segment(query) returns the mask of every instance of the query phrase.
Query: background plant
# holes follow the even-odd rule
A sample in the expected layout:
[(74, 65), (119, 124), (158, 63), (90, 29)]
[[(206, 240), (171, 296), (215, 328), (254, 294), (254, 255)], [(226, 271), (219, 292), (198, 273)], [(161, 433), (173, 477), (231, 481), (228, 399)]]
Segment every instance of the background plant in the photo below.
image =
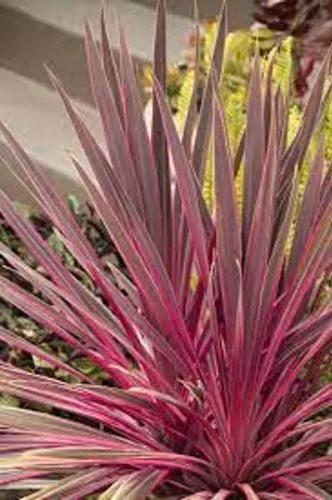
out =
[[(86, 167), (73, 158), (93, 204), (124, 261), (130, 277), (113, 265), (112, 278), (65, 202), (3, 124), (0, 128), (17, 158), (15, 170), (50, 219), (62, 241), (100, 292), (96, 295), (69, 271), (52, 247), (19, 212), (4, 193), (0, 192), (0, 211), (41, 267), (34, 270), (5, 246), (0, 247), (1, 254), (19, 276), (41, 292), (40, 298), (2, 276), (0, 294), (108, 373), (109, 385), (95, 384), (87, 374), (1, 327), (0, 339), (67, 371), (78, 381), (74, 384), (42, 376), (0, 362), (0, 391), (36, 403), (52, 405), (62, 417), (33, 410), (0, 407), (0, 486), (32, 484), (40, 491), (27, 497), (31, 500), (51, 498), (75, 499), (98, 493), (101, 498), (145, 499), (151, 495), (181, 499), (271, 499), (327, 498), (332, 460), (325, 452), (332, 435), (328, 410), (332, 400), (332, 386), (321, 383), (320, 370), (332, 344), (332, 304), (323, 295), (321, 286), (332, 265), (332, 172), (325, 167), (323, 141), (319, 142), (299, 211), (295, 218), (298, 181), (306, 152), (323, 112), (327, 59), (321, 69), (294, 139), (287, 145), (287, 105), (281, 92), (275, 91), (271, 76), (264, 85), (260, 60), (256, 57), (251, 77), (244, 144), (233, 154), (230, 144), (225, 108), (218, 95), (225, 35), (225, 18), (221, 14), (212, 66), (198, 111), (194, 92), (182, 132), (178, 133), (166, 98), (165, 11), (163, 0), (159, 3), (155, 51), (154, 111), (151, 137), (146, 128), (142, 103), (124, 33), (120, 32), (120, 65), (115, 63), (103, 22), (101, 51), (87, 28), (86, 47), (91, 82), (104, 131), (106, 152), (98, 145), (71, 104), (61, 84), (51, 75), (87, 157)], [(213, 142), (216, 210), (210, 214), (202, 192), (211, 138)], [(240, 164), (244, 164), (241, 214), (234, 189)], [(196, 287), (191, 286), (193, 272), (197, 277)]]
[(272, 3), (262, 0), (255, 0), (255, 9), (254, 16), (257, 21), (275, 32), (293, 36), (296, 41), (295, 53), (299, 63), (296, 82), (297, 90), (301, 93), (305, 92), (308, 87), (308, 80), (314, 68), (316, 61), (321, 61), (326, 53), (332, 42), (332, 4), (331, 0), (278, 0)]

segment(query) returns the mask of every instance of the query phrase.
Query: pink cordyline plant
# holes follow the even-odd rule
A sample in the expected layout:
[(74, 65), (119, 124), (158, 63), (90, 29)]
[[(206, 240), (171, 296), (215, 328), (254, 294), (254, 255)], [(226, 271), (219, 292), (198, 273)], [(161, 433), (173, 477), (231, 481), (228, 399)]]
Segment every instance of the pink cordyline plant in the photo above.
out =
[[(86, 50), (91, 83), (104, 132), (105, 150), (95, 141), (55, 77), (51, 77), (78, 136), (88, 164), (74, 162), (92, 202), (124, 260), (130, 279), (113, 265), (110, 272), (80, 230), (77, 222), (46, 176), (2, 124), (0, 128), (18, 160), (10, 165), (59, 231), (65, 245), (91, 277), (100, 293), (93, 295), (69, 271), (27, 220), (17, 211), (4, 192), (0, 194), (0, 211), (38, 262), (40, 271), (31, 269), (15, 254), (2, 245), (1, 254), (15, 271), (41, 293), (38, 297), (6, 279), (0, 278), (0, 295), (108, 373), (110, 384), (96, 385), (89, 377), (8, 330), (0, 328), (1, 341), (39, 357), (77, 377), (74, 385), (42, 376), (0, 362), (0, 390), (30, 402), (54, 406), (59, 415), (20, 408), (0, 407), (0, 487), (23, 488), (32, 485), (39, 490), (25, 499), (84, 499), (95, 493), (102, 499), (135, 500), (154, 498), (209, 500), (259, 499), (294, 500), (329, 498), (328, 490), (332, 475), (332, 457), (326, 452), (332, 433), (328, 409), (332, 401), (332, 386), (320, 384), (320, 368), (332, 344), (332, 307), (320, 299), (321, 284), (332, 264), (332, 173), (324, 163), (322, 140), (314, 157), (304, 196), (298, 199), (297, 185), (306, 150), (324, 110), (327, 58), (315, 83), (295, 139), (287, 146), (287, 108), (284, 97), (271, 83), (271, 72), (262, 78), (259, 58), (255, 58), (250, 84), (247, 126), (236, 154), (231, 153), (223, 107), (215, 91), (222, 64), (226, 13), (221, 13), (213, 63), (199, 111), (194, 93), (183, 132), (177, 132), (165, 94), (165, 5), (160, 0), (157, 16), (152, 132), (148, 134), (133, 65), (122, 30), (120, 34), (120, 58), (116, 63), (102, 20), (102, 43), (97, 45), (87, 27)], [(216, 213), (209, 212), (201, 194), (206, 158), (212, 140), (214, 147)], [(235, 190), (236, 176), (244, 167), (241, 214)]]

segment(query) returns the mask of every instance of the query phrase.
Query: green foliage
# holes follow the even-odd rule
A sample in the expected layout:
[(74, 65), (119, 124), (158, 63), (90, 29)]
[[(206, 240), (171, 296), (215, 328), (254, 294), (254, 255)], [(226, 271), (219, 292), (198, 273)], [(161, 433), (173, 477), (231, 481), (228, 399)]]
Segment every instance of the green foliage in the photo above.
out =
[[(261, 29), (256, 31), (240, 30), (229, 34), (226, 39), (221, 89), (220, 89), (224, 102), (232, 147), (235, 148), (242, 133), (246, 117), (246, 108), (248, 81), (254, 55), (257, 49), (264, 55), (266, 71), (273, 57), (274, 61), (274, 80), (286, 96), (290, 90), (289, 87), (293, 70), (292, 48), (293, 42), (291, 37), (286, 38), (276, 50), (276, 39), (270, 31)], [(202, 80), (202, 87), (209, 70), (216, 33), (216, 23), (207, 23), (201, 41), (201, 68), (200, 73)], [(183, 124), (191, 98), (195, 73), (191, 69), (183, 79), (177, 99), (176, 114), (179, 123)], [(296, 130), (299, 121), (295, 119), (292, 130)]]
[[(279, 88), (285, 101), (289, 100), (288, 127), (288, 144), (293, 140), (303, 116), (304, 102), (297, 97), (293, 82), (297, 70), (296, 47), (296, 40), (292, 37), (286, 37), (280, 40), (269, 30), (265, 29), (254, 30), (240, 30), (229, 34), (226, 39), (223, 70), (220, 90), (224, 103), (231, 145), (234, 155), (239, 143), (246, 119), (246, 109), (248, 82), (255, 51), (259, 51), (263, 57), (265, 74), (267, 74), (269, 66), (273, 62), (273, 79), (275, 86)], [(316, 134), (313, 138), (307, 154), (301, 176), (302, 192), (305, 185), (308, 174), (310, 164), (317, 147), (318, 136), (323, 132), (326, 138), (325, 155), (327, 162), (332, 162), (332, 103), (330, 98), (326, 105), (326, 111), (321, 120), (321, 124)], [(172, 95), (173, 102), (176, 112), (176, 117), (180, 130), (183, 126), (193, 91), (195, 74), (190, 63), (188, 63), (188, 70), (185, 75), (181, 71), (181, 81), (177, 98)], [(209, 70), (216, 34), (217, 22), (210, 22), (205, 24), (202, 36), (200, 41), (201, 49), (200, 87), (202, 88)], [(208, 173), (214, 170), (207, 165), (204, 191), (204, 195), (209, 206), (213, 208), (213, 180)], [(212, 158), (208, 158), (208, 163), (212, 164)], [(174, 68), (172, 74), (174, 79)]]
[(188, 70), (184, 76), (182, 85), (178, 94), (176, 98), (176, 114), (177, 122), (181, 130), (183, 128), (194, 88), (195, 74), (195, 70)]

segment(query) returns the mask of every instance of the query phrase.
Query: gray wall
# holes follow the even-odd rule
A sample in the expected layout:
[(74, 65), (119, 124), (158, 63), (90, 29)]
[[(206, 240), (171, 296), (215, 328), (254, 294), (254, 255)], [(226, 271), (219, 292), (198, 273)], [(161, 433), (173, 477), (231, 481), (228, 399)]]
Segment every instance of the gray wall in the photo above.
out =
[[(73, 191), (77, 185), (77, 178), (68, 157), (68, 150), (76, 153), (78, 146), (58, 99), (51, 87), (44, 68), (45, 63), (54, 70), (71, 96), (80, 106), (94, 132), (98, 135), (99, 127), (89, 87), (84, 54), (83, 22), (86, 18), (95, 28), (98, 22), (101, 0), (0, 0), (0, 116), (37, 161), (52, 175), (63, 191)], [(115, 6), (127, 31), (132, 50), (140, 65), (150, 59), (154, 27), (154, 12), (155, 0), (104, 0), (106, 7), (108, 3)], [(167, 0), (169, 53), (171, 60), (179, 60), (186, 43), (187, 36), (192, 28), (193, 0)], [(252, 2), (244, 0), (228, 0), (230, 30), (249, 25)], [(5, 188), (13, 198), (27, 200), (21, 189), (2, 165), (0, 156), (0, 185)], [(215, 16), (220, 8), (220, 0), (198, 0), (201, 18)], [(114, 33), (114, 16), (109, 15), (109, 23)], [(3, 149), (0, 136), (0, 153)], [(105, 9), (111, 14), (113, 9)]]

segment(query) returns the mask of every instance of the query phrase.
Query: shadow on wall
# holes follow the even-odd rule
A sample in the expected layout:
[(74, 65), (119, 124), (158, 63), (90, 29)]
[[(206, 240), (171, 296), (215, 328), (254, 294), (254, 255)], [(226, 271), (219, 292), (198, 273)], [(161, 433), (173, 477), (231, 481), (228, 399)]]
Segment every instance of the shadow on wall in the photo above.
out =
[(84, 39), (72, 33), (68, 33), (47, 23), (43, 23), (25, 13), (11, 8), (5, 5), (0, 7), (0, 31), (1, 35), (0, 54), (0, 62), (1, 66), (14, 72), (51, 88), (51, 84), (44, 67), (46, 63), (52, 70), (56, 70), (57, 74), (72, 97), (89, 104), (93, 104), (92, 96), (88, 84), (88, 75), (85, 63)]

